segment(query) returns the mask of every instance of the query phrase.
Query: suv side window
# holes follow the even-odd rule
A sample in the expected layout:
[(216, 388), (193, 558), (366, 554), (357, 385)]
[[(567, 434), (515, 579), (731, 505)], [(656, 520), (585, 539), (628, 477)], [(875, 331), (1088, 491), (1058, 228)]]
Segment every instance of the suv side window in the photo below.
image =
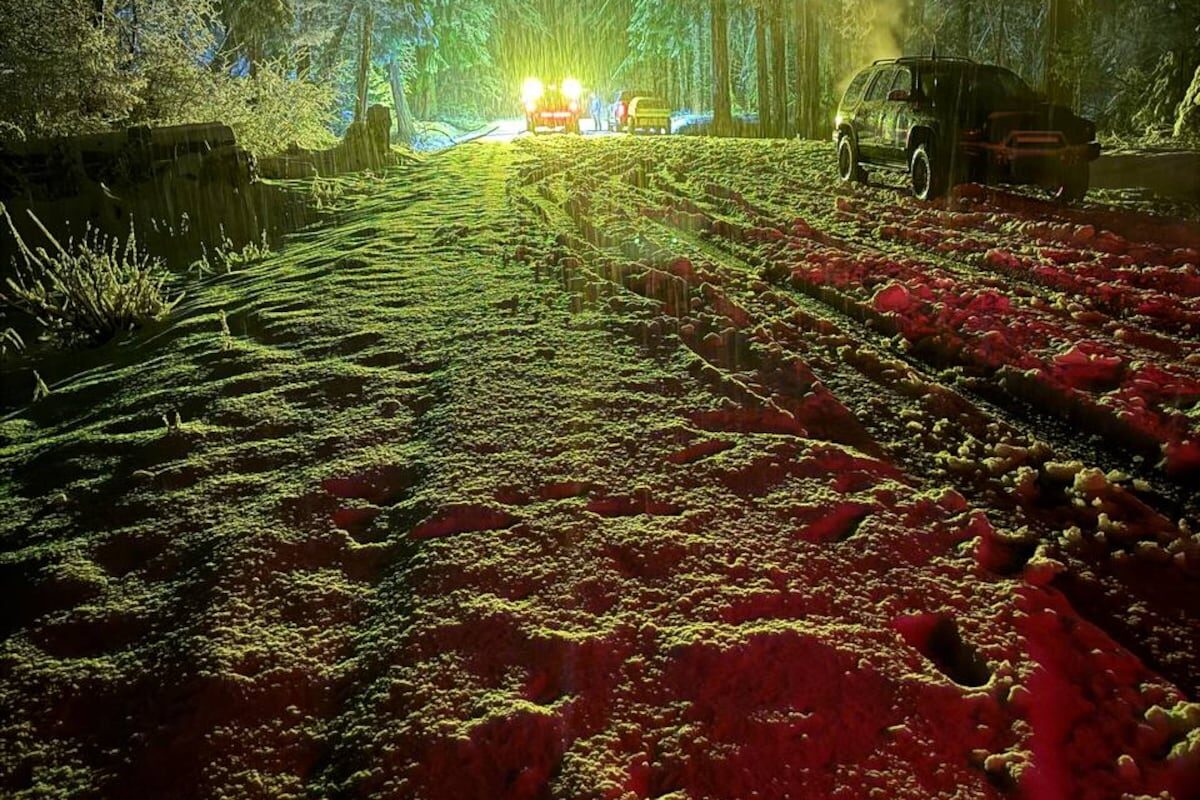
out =
[(902, 90), (908, 92), (912, 91), (913, 87), (913, 81), (912, 72), (909, 67), (902, 67), (897, 70), (895, 78), (892, 82), (890, 91)]
[(867, 93), (865, 100), (868, 102), (875, 102), (885, 100), (892, 84), (892, 80), (895, 70), (891, 68), (885, 68), (877, 71), (877, 76)]
[(869, 79), (873, 76), (874, 72), (870, 70), (864, 70), (855, 77), (846, 91), (843, 101), (843, 105), (848, 106), (856, 105), (861, 99)]

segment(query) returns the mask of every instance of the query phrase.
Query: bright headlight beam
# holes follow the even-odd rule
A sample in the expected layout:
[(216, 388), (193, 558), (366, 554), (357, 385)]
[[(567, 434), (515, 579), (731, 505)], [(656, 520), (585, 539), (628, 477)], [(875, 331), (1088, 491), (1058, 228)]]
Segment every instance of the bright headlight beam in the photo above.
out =
[(527, 105), (535, 102), (543, 96), (544, 92), (544, 87), (541, 81), (536, 78), (529, 78), (524, 81), (522, 88), (522, 99)]
[(582, 85), (577, 79), (569, 78), (563, 81), (561, 92), (569, 100), (578, 100), (582, 94)]

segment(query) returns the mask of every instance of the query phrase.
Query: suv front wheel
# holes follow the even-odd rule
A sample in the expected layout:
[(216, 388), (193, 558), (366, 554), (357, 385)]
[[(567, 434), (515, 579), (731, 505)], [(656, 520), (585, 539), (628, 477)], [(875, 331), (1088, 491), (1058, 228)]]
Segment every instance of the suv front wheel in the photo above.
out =
[(866, 174), (860, 164), (857, 148), (851, 135), (845, 134), (838, 141), (838, 174), (843, 183), (861, 183), (866, 181)]
[(910, 164), (910, 176), (912, 191), (915, 197), (924, 201), (928, 201), (942, 195), (946, 189), (948, 177), (946, 169), (937, 161), (929, 144), (922, 144), (914, 151)]

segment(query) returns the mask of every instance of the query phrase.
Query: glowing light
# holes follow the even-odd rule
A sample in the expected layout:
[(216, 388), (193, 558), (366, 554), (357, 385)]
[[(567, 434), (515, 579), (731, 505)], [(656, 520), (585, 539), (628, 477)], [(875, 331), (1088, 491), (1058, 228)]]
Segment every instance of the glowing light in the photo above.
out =
[(572, 78), (569, 78), (563, 81), (562, 88), (562, 93), (568, 100), (577, 101), (582, 95), (582, 85), (579, 81)]
[(529, 78), (524, 81), (522, 88), (522, 98), (527, 107), (541, 99), (544, 93), (544, 87), (541, 81), (536, 78)]

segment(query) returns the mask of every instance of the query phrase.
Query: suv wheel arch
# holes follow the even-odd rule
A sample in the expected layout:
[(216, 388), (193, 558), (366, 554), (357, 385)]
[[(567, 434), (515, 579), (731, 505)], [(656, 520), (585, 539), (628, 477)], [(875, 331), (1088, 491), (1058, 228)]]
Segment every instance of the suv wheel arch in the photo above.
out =
[(924, 144), (932, 151), (937, 149), (936, 135), (932, 129), (928, 127), (920, 126), (910, 130), (908, 134), (905, 151), (905, 165), (911, 165), (912, 159), (918, 147)]

